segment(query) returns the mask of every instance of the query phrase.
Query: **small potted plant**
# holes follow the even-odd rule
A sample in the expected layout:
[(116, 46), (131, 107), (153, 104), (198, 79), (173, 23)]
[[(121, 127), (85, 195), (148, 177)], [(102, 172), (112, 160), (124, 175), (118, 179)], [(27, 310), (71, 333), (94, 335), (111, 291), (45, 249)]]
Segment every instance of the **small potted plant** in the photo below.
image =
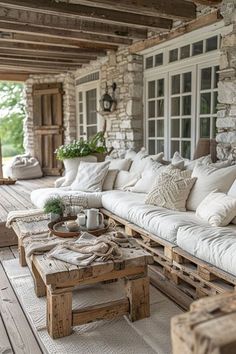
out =
[(53, 197), (49, 199), (48, 199), (47, 203), (46, 201), (44, 208), (44, 212), (47, 214), (50, 214), (50, 217), (51, 221), (55, 221), (63, 217), (64, 210), (65, 208), (62, 199), (59, 197)]

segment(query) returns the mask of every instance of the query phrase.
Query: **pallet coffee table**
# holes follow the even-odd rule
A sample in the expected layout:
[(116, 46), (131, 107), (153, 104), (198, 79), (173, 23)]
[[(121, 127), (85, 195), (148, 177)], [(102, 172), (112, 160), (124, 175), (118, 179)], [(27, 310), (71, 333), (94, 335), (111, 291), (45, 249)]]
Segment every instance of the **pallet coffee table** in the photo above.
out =
[[(147, 265), (153, 263), (153, 258), (146, 250), (138, 249), (122, 248), (121, 250), (123, 255), (122, 260), (94, 263), (85, 267), (80, 267), (57, 260), (53, 260), (46, 257), (46, 255), (34, 255), (32, 258), (32, 269), (35, 286), (35, 292), (38, 297), (47, 295), (47, 326), (48, 332), (53, 339), (70, 335), (72, 331), (73, 326), (85, 324), (93, 321), (112, 318), (124, 315), (128, 315), (131, 321), (135, 321), (150, 316), (149, 289), (149, 279), (147, 275)], [(124, 278), (124, 285), (126, 293), (126, 298), (117, 301), (113, 301), (106, 303), (77, 310), (72, 311), (72, 293), (75, 286), (112, 280)]]

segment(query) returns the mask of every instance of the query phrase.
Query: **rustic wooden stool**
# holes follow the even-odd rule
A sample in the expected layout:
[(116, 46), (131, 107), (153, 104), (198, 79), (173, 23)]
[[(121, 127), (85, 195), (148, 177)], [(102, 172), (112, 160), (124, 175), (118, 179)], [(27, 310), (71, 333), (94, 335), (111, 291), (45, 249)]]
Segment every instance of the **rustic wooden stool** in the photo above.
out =
[[(94, 263), (85, 267), (80, 267), (57, 260), (48, 259), (45, 255), (34, 255), (32, 258), (32, 269), (35, 286), (35, 292), (38, 297), (47, 295), (47, 328), (50, 335), (54, 339), (70, 335), (72, 331), (72, 326), (85, 324), (93, 321), (112, 318), (128, 314), (131, 321), (135, 321), (150, 316), (149, 289), (149, 279), (147, 276), (147, 265), (153, 263), (153, 257), (147, 252), (141, 249), (134, 249), (122, 248), (122, 260)], [(124, 278), (124, 284), (127, 296), (125, 299), (120, 300), (72, 311), (72, 291), (75, 286), (83, 284), (88, 284), (112, 280)]]
[(236, 354), (236, 293), (233, 292), (220, 295), (204, 298), (195, 302), (191, 305), (190, 312), (172, 318), (171, 327), (173, 354)]

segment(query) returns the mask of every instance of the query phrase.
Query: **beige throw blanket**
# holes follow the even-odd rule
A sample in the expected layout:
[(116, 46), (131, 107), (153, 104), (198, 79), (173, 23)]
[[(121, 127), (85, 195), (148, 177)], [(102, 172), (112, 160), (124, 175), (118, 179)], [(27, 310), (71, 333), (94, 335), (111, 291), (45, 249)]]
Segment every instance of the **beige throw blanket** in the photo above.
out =
[(48, 218), (48, 215), (45, 214), (43, 210), (44, 209), (31, 209), (29, 210), (18, 210), (10, 211), (8, 214), (6, 223), (6, 227), (11, 228), (12, 223), (17, 220), (20, 219), (21, 221), (25, 221), (29, 222), (38, 220), (38, 219), (42, 220), (44, 217), (44, 219)]

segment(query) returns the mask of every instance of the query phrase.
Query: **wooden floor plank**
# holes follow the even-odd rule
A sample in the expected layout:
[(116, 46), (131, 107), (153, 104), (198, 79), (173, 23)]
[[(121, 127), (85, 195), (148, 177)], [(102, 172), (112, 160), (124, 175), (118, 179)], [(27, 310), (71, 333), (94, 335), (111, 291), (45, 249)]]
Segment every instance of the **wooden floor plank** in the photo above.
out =
[(2, 320), (1, 315), (0, 316), (0, 353), (3, 354), (14, 354), (14, 353), (12, 349), (11, 344), (8, 337), (4, 324)]
[(43, 354), (25, 316), (21, 307), (11, 286), (3, 268), (2, 264), (0, 264), (0, 311), (5, 328), (7, 328), (8, 335), (14, 352), (18, 354)]
[(18, 246), (11, 246), (10, 248), (12, 253), (14, 256), (14, 258), (19, 258)]
[(2, 247), (4, 248), (0, 248), (0, 261), (3, 261), (13, 259), (15, 258), (14, 255), (11, 250), (10, 247)]

